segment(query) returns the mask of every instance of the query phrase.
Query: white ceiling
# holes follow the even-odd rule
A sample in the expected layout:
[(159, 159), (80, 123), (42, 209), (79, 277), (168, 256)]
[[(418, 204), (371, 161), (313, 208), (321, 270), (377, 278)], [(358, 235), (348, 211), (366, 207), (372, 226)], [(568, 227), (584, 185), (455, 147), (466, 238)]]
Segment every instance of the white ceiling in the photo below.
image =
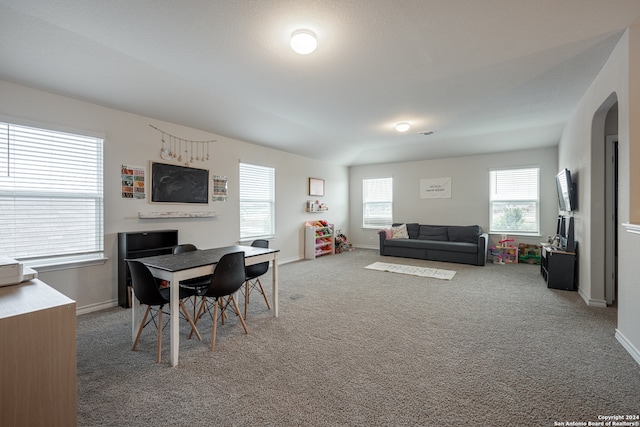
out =
[[(63, 94), (102, 105), (309, 157), (350, 165), (450, 157), (556, 145), (568, 117), (627, 27), (640, 17), (640, 0), (143, 0), (0, 0), (0, 79)], [(320, 45), (315, 53), (301, 57), (288, 47), (290, 33), (301, 27), (316, 32)], [(409, 121), (414, 127), (404, 135), (392, 128), (399, 121)], [(436, 130), (432, 137), (418, 134), (424, 130)]]

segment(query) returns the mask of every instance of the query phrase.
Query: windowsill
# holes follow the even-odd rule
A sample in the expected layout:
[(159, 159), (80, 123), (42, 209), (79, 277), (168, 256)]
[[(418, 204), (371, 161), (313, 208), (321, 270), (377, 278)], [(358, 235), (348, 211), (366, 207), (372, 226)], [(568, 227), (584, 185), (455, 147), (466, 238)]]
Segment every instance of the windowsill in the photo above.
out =
[(537, 238), (543, 236), (539, 233), (528, 233), (508, 232), (501, 232), (489, 231), (488, 234), (491, 235), (502, 235), (513, 236), (526, 237)]
[(44, 259), (33, 261), (27, 261), (23, 262), (24, 265), (33, 269), (39, 272), (44, 272), (71, 269), (96, 265), (104, 265), (109, 258), (102, 255), (91, 255), (93, 256), (75, 257), (71, 257), (55, 259)]
[(253, 241), (258, 240), (271, 240), (276, 239), (276, 235), (268, 235), (264, 236), (257, 236), (239, 239), (238, 244), (241, 245), (246, 246), (250, 246)]
[(626, 231), (629, 233), (636, 234), (640, 234), (640, 225), (636, 224), (627, 223), (623, 223), (622, 226), (625, 227)]

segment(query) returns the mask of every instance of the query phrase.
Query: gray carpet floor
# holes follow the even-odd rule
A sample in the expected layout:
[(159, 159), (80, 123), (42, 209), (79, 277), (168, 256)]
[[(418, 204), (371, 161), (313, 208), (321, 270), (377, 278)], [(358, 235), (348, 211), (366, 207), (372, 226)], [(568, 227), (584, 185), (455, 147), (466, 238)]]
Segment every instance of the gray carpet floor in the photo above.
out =
[[(616, 308), (588, 308), (576, 292), (547, 289), (535, 265), (489, 265), (482, 267), (379, 256), (375, 250), (359, 250), (280, 266), (280, 316), (276, 319), (257, 296), (253, 296), (247, 325), (250, 333), (245, 336), (237, 318), (230, 318), (224, 326), (219, 326), (215, 352), (210, 352), (211, 322), (204, 319), (198, 326), (204, 341), (188, 340), (188, 324), (181, 322), (180, 364), (174, 368), (169, 367), (168, 327), (164, 333), (163, 363), (155, 364), (155, 334), (152, 327), (145, 329), (137, 351), (131, 352), (131, 312), (119, 307), (79, 316), (77, 320), (78, 372), (78, 425), (83, 426), (424, 426), (552, 426), (556, 423), (598, 421), (598, 415), (640, 414), (640, 367), (615, 339)], [(377, 261), (446, 269), (458, 272), (451, 281), (368, 270), (363, 267)], [(270, 271), (262, 280), (270, 295)]]

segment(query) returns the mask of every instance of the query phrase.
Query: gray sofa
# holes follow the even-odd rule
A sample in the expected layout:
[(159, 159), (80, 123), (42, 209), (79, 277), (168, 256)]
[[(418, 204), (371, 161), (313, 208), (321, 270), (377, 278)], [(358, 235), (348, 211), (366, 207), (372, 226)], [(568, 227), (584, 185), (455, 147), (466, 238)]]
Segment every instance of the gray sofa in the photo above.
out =
[[(486, 262), (487, 252), (488, 235), (482, 232), (481, 227), (476, 225), (470, 226), (446, 226), (424, 225), (416, 223), (406, 223), (408, 238), (388, 238), (386, 231), (379, 231), (380, 243), (380, 255), (460, 263), (484, 266)], [(403, 225), (397, 222), (394, 227)]]

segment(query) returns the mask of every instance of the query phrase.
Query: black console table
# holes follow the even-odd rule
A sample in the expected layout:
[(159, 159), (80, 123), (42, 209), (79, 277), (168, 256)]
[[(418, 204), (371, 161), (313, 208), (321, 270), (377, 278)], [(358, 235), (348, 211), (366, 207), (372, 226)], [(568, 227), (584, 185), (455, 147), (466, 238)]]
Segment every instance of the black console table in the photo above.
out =
[(126, 232), (118, 232), (118, 304), (123, 307), (127, 308), (131, 306), (130, 296), (131, 294), (129, 290), (131, 283), (130, 273), (125, 260), (167, 254), (171, 254), (174, 246), (178, 244), (178, 230), (156, 230), (152, 231)]
[(567, 290), (577, 290), (575, 282), (576, 253), (563, 250), (559, 248), (543, 245), (540, 271), (547, 284), (548, 288)]

